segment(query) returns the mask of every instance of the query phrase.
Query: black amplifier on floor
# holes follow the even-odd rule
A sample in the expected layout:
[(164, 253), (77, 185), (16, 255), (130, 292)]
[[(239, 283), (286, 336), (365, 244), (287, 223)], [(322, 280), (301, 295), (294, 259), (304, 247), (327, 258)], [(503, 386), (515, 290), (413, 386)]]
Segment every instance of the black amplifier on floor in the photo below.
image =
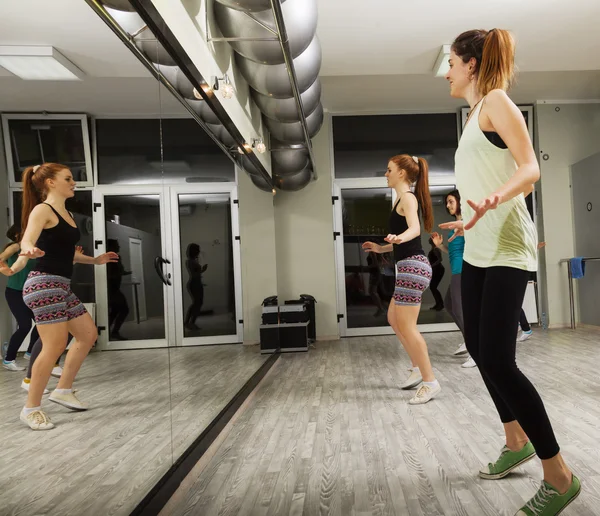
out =
[(309, 343), (307, 332), (308, 322), (300, 322), (296, 323), (289, 323), (273, 325), (260, 325), (260, 342), (261, 354), (267, 354), (279, 352), (283, 353), (290, 352), (307, 352)]
[[(310, 342), (316, 341), (316, 307), (315, 309), (316, 300), (313, 296), (306, 294), (301, 294), (299, 300), (291, 300), (285, 301), (285, 305), (279, 308), (281, 312), (288, 307), (296, 306), (303, 306), (301, 313), (305, 314), (302, 319), (297, 322), (309, 321), (308, 330), (308, 338)], [(294, 317), (292, 314), (293, 312), (290, 307), (290, 313), (289, 317)], [(297, 321), (289, 321), (293, 323)]]
[(279, 324), (279, 311), (278, 300), (277, 296), (271, 296), (263, 300), (262, 307), (262, 325)]
[(279, 307), (280, 319), (280, 323), (292, 323), (309, 322), (309, 316), (308, 312), (304, 303), (299, 303), (286, 301), (285, 304)]

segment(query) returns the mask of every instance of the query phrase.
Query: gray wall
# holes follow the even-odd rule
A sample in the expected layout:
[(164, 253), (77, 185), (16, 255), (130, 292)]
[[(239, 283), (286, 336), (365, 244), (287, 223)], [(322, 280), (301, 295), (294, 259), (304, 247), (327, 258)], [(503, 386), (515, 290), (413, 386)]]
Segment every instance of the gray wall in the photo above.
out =
[[(571, 166), (599, 152), (600, 148), (600, 103), (582, 104), (536, 104), (536, 115), (541, 171), (541, 197), (543, 209), (544, 238), (547, 244), (541, 256), (545, 271), (547, 290), (547, 311), (550, 327), (561, 327), (569, 325), (569, 303), (566, 265), (559, 265), (559, 259), (569, 258), (575, 255), (575, 226), (572, 197), (570, 192)], [(547, 154), (549, 159), (542, 159)]]
[(329, 139), (331, 118), (326, 116), (322, 129), (313, 140), (314, 152), (319, 178), (297, 192), (286, 192), (278, 191), (275, 197), (275, 206), (278, 291), (281, 300), (296, 298), (300, 294), (311, 294), (317, 299), (316, 312), (317, 338), (324, 339), (338, 338), (336, 279), (333, 233), (333, 222), (330, 143)]
[[(575, 255), (586, 257), (600, 257), (600, 241), (598, 237), (598, 228), (600, 228), (600, 152), (577, 163), (572, 168), (572, 193), (575, 230)], [(580, 322), (587, 325), (600, 326), (600, 262), (587, 262), (584, 279), (578, 281), (578, 295), (577, 302), (579, 310)], [(588, 203), (591, 203), (591, 211), (588, 210)]]

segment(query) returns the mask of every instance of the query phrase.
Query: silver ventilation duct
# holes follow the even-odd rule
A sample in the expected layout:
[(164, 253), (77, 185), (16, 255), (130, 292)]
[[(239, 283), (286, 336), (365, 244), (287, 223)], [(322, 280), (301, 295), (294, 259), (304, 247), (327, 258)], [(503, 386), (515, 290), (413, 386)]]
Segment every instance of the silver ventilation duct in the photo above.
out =
[[(243, 77), (253, 89), (264, 95), (282, 99), (294, 97), (292, 86), (286, 64), (272, 65), (266, 65), (254, 62), (236, 53), (235, 61)], [(306, 50), (294, 60), (294, 64), (300, 93), (305, 92), (315, 81), (318, 77), (321, 65), (321, 49), (318, 37), (315, 37)]]
[[(316, 135), (322, 126), (324, 115), (321, 103), (321, 84), (318, 78), (321, 62), (321, 48), (316, 36), (317, 18), (317, 0), (287, 0), (282, 5), (282, 0), (269, 0), (271, 9), (257, 10), (262, 0), (215, 0), (214, 7), (215, 19), (223, 35), (235, 51), (235, 62), (251, 88), (252, 97), (263, 115), (263, 119), (272, 136), (271, 145), (273, 180), (279, 189), (294, 191), (302, 188), (316, 175), (310, 139)], [(278, 41), (273, 39), (274, 34), (278, 36)]]
[(306, 168), (294, 174), (283, 176), (279, 176), (275, 177), (275, 184), (280, 190), (295, 191), (301, 190), (311, 181), (312, 173), (310, 166), (307, 166)]
[[(264, 120), (272, 136), (280, 142), (295, 144), (300, 144), (304, 142), (304, 135), (302, 126), (300, 122), (279, 122), (266, 117)], [(322, 104), (321, 106), (320, 102), (316, 110), (306, 118), (310, 138), (314, 137), (318, 132), (322, 126), (324, 115)]]
[[(298, 121), (298, 116), (297, 105), (293, 97), (280, 99), (263, 95), (252, 89), (252, 97), (262, 113), (267, 117), (276, 121), (283, 122), (291, 122)], [(301, 95), (304, 110), (307, 117), (313, 113), (320, 106), (321, 92), (321, 84), (319, 78)]]
[(271, 151), (273, 175), (282, 176), (294, 174), (302, 170), (308, 166), (310, 161), (308, 150), (302, 145), (292, 145), (284, 146), (281, 143), (271, 139)]
[[(279, 41), (272, 36), (276, 33), (276, 26), (271, 9), (254, 13), (252, 17), (242, 11), (225, 6), (221, 3), (215, 2), (213, 6), (216, 21), (224, 37), (229, 38), (243, 36), (244, 40), (249, 39), (264, 39), (260, 41), (230, 41), (229, 43), (236, 52), (249, 59), (256, 62), (270, 65), (281, 64), (285, 62)], [(282, 7), (286, 23), (292, 57), (296, 58), (308, 47), (315, 35), (317, 24), (317, 0), (287, 0)]]

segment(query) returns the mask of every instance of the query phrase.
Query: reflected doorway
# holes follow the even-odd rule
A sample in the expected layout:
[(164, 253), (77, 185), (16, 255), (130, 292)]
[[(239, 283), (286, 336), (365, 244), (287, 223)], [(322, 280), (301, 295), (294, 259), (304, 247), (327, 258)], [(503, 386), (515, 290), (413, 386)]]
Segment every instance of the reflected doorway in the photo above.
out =
[(240, 252), (237, 207), (237, 191), (234, 184), (195, 187), (127, 186), (98, 187), (94, 193), (94, 245), (96, 254), (111, 250), (119, 254), (120, 262), (96, 269), (97, 322), (99, 330), (98, 349), (120, 349), (234, 343), (242, 341)]

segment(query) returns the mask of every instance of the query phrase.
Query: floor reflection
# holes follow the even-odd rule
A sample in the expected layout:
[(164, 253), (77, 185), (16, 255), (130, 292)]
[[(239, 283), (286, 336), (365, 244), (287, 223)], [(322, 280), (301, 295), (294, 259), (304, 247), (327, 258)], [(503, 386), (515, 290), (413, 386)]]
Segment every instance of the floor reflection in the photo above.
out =
[(196, 438), (221, 411), (267, 359), (266, 355), (261, 355), (258, 346), (249, 347), (235, 344), (218, 346), (170, 348), (171, 391), (173, 427), (173, 444), (174, 456), (178, 457), (189, 447)]
[[(72, 412), (45, 399), (42, 404), (57, 428), (44, 432), (32, 432), (19, 421), (19, 413), (27, 396), (20, 386), (22, 377), (19, 373), (2, 370), (0, 374), (0, 436), (4, 445), (0, 450), (0, 491), (3, 495), (2, 514), (57, 514), (64, 515), (99, 514), (128, 515), (180, 456), (222, 410), (266, 360), (257, 348), (239, 345), (92, 352), (85, 361), (75, 383), (78, 394), (92, 408), (85, 412)], [(51, 378), (49, 389), (56, 387), (57, 379)], [(17, 361), (25, 365), (26, 361), (19, 355)]]

